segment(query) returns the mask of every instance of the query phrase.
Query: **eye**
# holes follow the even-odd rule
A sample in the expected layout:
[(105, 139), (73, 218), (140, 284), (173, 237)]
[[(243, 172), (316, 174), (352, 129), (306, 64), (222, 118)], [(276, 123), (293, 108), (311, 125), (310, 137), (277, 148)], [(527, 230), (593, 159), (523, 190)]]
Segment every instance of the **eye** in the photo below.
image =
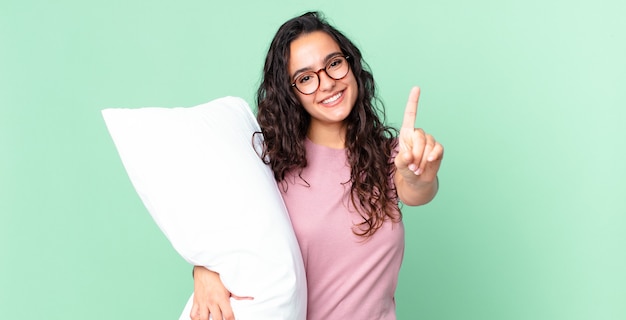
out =
[(313, 75), (311, 74), (305, 74), (298, 77), (297, 82), (300, 84), (305, 84), (309, 82), (313, 79)]
[(328, 68), (332, 69), (336, 69), (338, 68), (344, 63), (344, 59), (341, 57), (337, 57), (330, 61), (328, 65)]

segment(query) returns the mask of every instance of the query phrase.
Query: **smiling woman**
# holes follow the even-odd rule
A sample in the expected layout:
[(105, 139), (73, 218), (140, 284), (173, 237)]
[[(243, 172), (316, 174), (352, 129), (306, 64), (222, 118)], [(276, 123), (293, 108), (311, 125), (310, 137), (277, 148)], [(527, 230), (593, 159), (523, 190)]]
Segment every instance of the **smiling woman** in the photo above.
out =
[[(414, 128), (419, 92), (417, 88), (411, 92), (400, 136), (396, 138), (396, 130), (383, 124), (384, 110), (375, 104), (376, 96), (372, 73), (365, 67), (360, 50), (339, 31), (330, 25), (317, 13), (311, 12), (289, 20), (279, 28), (270, 46), (265, 63), (263, 80), (257, 94), (258, 111), (257, 118), (264, 138), (262, 155), (272, 169), (286, 205), (302, 255), (307, 279), (307, 319), (396, 319), (395, 292), (404, 250), (404, 228), (398, 201), (411, 205), (425, 204), (435, 196), (438, 187), (437, 174), (443, 155), (443, 147), (422, 130)], [(215, 319), (234, 319), (228, 298), (236, 299), (222, 283), (219, 274), (205, 268), (195, 267), (195, 298), (191, 319), (207, 319), (209, 314)]]

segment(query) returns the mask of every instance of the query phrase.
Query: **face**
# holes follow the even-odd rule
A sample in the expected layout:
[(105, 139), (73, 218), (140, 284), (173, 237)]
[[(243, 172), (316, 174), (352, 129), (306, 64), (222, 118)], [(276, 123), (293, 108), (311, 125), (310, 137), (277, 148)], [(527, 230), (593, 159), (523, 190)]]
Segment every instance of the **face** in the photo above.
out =
[[(350, 69), (346, 76), (338, 80), (329, 77), (327, 73), (323, 71), (318, 72), (319, 82), (319, 88), (311, 94), (306, 95), (293, 88), (299, 101), (311, 117), (311, 125), (308, 131), (326, 128), (345, 128), (344, 121), (354, 106), (358, 92), (356, 79)], [(290, 44), (290, 55), (288, 70), (292, 82), (301, 74), (307, 72), (315, 72), (328, 66), (332, 66), (337, 57), (343, 55), (339, 46), (330, 35), (320, 31), (301, 35)]]

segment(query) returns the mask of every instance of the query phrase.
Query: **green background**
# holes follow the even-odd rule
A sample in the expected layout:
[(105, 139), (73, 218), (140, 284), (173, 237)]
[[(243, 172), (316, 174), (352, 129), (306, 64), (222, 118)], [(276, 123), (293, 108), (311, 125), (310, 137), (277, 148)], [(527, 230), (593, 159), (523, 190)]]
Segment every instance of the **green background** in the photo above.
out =
[(180, 258), (151, 219), (130, 184), (99, 112), (105, 107), (192, 106), (226, 95), (241, 96), (252, 105), (265, 53), (272, 36), (282, 22), (309, 9), (321, 10), (360, 47), (373, 72), (388, 112), (388, 124), (398, 126), (411, 85), (422, 86), (417, 125), (432, 133), (446, 147), (439, 196), (427, 206), (404, 209), (407, 233), (406, 253), (397, 293), (398, 319), (626, 319), (626, 128), (626, 5), (622, 0), (400, 1), (75, 1), (0, 0), (0, 319), (176, 319), (192, 289), (191, 267)]

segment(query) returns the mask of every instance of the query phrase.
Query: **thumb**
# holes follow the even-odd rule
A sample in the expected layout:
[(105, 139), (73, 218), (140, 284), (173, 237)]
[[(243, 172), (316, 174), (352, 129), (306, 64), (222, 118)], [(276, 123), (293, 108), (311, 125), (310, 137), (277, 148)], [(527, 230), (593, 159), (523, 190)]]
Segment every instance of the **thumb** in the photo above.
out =
[(394, 163), (397, 169), (406, 169), (411, 163), (413, 159), (411, 152), (407, 150), (402, 150), (402, 148), (400, 148), (400, 149), (394, 160)]
[(231, 293), (231, 298), (235, 299), (236, 300), (254, 300), (254, 298), (249, 296), (238, 296)]

